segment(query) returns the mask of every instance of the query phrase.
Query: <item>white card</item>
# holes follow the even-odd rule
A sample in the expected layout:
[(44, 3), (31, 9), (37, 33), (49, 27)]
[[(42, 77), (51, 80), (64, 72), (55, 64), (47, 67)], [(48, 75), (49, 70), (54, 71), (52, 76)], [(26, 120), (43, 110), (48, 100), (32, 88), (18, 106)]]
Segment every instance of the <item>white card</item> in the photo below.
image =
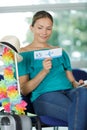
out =
[(87, 80), (84, 80), (84, 84), (81, 85), (76, 88), (78, 88), (82, 87), (87, 86)]
[(52, 58), (58, 57), (62, 56), (62, 48), (54, 48), (56, 49), (43, 50), (38, 51), (34, 51), (34, 59), (42, 59), (51, 57)]

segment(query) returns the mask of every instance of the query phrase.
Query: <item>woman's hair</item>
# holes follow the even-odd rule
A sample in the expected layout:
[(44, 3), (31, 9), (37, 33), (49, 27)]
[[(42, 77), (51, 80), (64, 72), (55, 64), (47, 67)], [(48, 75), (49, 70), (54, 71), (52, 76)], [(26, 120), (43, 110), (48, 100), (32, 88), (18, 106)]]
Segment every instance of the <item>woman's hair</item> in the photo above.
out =
[(51, 14), (45, 11), (38, 11), (38, 13), (37, 11), (33, 17), (31, 26), (32, 25), (33, 27), (35, 23), (38, 19), (43, 18), (49, 18), (52, 22), (53, 24), (53, 18)]

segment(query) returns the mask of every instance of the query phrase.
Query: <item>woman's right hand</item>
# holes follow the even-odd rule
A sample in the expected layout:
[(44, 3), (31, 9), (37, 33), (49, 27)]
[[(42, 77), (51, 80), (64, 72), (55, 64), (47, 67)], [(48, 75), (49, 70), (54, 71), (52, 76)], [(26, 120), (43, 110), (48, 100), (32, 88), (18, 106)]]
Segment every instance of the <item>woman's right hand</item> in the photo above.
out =
[(52, 67), (52, 61), (51, 60), (53, 59), (49, 58), (47, 58), (43, 60), (43, 67), (46, 72), (49, 72)]

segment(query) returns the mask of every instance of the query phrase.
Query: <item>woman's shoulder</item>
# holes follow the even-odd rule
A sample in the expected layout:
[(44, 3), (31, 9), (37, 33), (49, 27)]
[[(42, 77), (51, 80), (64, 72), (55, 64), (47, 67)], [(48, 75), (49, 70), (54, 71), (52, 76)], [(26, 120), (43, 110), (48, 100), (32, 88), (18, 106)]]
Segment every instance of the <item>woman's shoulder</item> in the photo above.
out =
[(31, 51), (31, 49), (30, 45), (26, 45), (26, 46), (20, 48), (20, 52), (26, 52)]

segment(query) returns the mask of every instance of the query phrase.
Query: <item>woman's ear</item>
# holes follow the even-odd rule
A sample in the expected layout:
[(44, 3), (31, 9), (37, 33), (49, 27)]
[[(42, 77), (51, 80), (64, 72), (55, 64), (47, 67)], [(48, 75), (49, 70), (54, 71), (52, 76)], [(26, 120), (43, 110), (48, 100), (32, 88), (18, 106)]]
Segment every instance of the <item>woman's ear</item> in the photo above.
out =
[(31, 24), (30, 26), (30, 30), (33, 31), (33, 28)]

